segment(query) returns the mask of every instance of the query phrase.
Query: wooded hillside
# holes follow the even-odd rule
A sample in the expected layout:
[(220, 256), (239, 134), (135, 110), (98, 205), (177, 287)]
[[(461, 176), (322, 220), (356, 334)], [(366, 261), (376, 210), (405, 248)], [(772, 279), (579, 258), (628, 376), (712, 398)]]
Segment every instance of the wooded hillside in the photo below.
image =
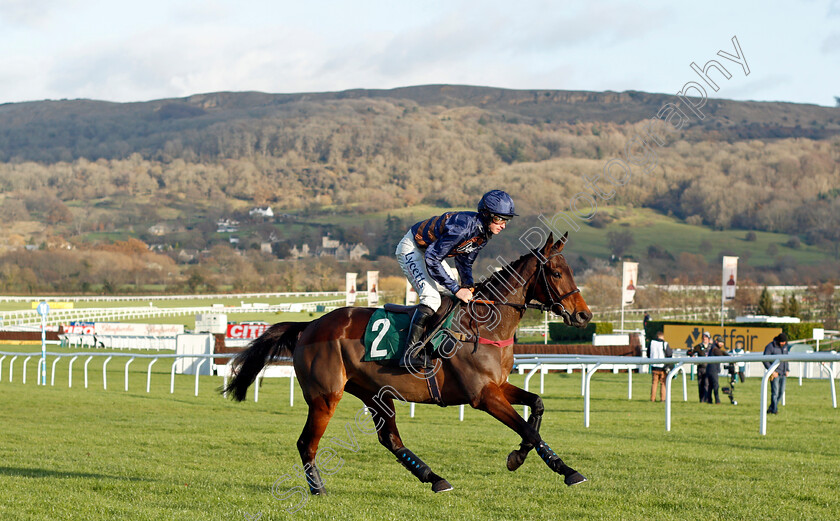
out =
[[(382, 91), (365, 90), (310, 94), (218, 93), (140, 103), (115, 104), (81, 99), (0, 105), (0, 217), (10, 242), (58, 244), (92, 240), (96, 233), (113, 232), (123, 239), (161, 221), (176, 222), (190, 230), (198, 229), (200, 220), (224, 215), (256, 205), (271, 205), (276, 212), (310, 217), (323, 213), (366, 213), (417, 205), (472, 207), (483, 192), (494, 186), (511, 192), (522, 215), (552, 214), (569, 208), (569, 198), (585, 189), (583, 176), (599, 176), (609, 158), (624, 156), (628, 141), (647, 132), (647, 123), (673, 97), (635, 92), (518, 91), (468, 86), (424, 86)], [(653, 127), (664, 143), (655, 147), (656, 165), (648, 175), (633, 177), (607, 204), (651, 208), (692, 225), (785, 233), (838, 258), (840, 246), (840, 109), (807, 105), (710, 100), (703, 109), (707, 117), (678, 131), (660, 125)], [(608, 219), (602, 211), (594, 220)]]

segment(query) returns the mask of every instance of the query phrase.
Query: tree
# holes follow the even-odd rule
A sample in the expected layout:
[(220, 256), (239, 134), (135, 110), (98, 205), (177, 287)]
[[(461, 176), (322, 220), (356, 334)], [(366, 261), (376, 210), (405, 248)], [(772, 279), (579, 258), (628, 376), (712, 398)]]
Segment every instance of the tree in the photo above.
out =
[(763, 315), (771, 315), (771, 316), (775, 314), (773, 306), (772, 297), (767, 287), (764, 288), (759, 298), (758, 309), (758, 314)]
[(624, 254), (635, 242), (632, 233), (628, 230), (622, 230), (620, 231), (612, 231), (607, 233), (608, 245), (611, 252), (615, 257), (620, 259)]
[(787, 302), (787, 316), (796, 317), (800, 317), (800, 307), (795, 295), (796, 294), (791, 294)]

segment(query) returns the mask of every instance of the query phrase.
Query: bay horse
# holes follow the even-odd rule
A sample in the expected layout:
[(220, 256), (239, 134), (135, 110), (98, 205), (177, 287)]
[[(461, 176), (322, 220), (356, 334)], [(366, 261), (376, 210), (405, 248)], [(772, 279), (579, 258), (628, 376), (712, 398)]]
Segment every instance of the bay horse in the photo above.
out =
[[(527, 307), (549, 310), (562, 317), (567, 326), (585, 327), (592, 318), (592, 314), (574, 282), (572, 272), (561, 253), (569, 232), (555, 243), (550, 233), (543, 247), (532, 250), (478, 285), (472, 303), (459, 309), (450, 329), (475, 333), (435, 362), (437, 370), (434, 376), (439, 384), (439, 405), (468, 405), (488, 413), (516, 432), (522, 439), (520, 447), (509, 454), (506, 465), (512, 472), (521, 466), (530, 450), (534, 448), (550, 469), (564, 476), (564, 482), (569, 486), (587, 481), (585, 477), (567, 465), (542, 439), (539, 432), (544, 407), (539, 396), (512, 385), (507, 380), (513, 365), (513, 335)], [(295, 372), (309, 409), (306, 422), (297, 444), (310, 492), (317, 495), (326, 493), (316, 462), (319, 443), (335, 410), (345, 391), (361, 399), (375, 423), (379, 441), (422, 483), (431, 483), (433, 492), (451, 490), (452, 486), (403, 445), (395, 421), (393, 398), (416, 403), (433, 403), (431, 388), (424, 379), (403, 368), (385, 366), (375, 362), (362, 362), (366, 350), (361, 340), (375, 308), (343, 307), (310, 322), (285, 322), (272, 325), (233, 360), (234, 376), (226, 389), (238, 401), (244, 400), (248, 388), (266, 364), (285, 351), (292, 353)], [(527, 422), (513, 409), (515, 404), (530, 406), (532, 413)]]

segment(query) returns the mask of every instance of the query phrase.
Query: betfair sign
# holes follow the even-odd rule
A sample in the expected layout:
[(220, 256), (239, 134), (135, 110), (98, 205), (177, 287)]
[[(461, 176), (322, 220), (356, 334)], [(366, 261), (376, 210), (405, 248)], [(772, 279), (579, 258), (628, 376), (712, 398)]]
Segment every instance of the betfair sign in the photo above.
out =
[(714, 340), (717, 335), (722, 336), (726, 350), (732, 350), (737, 342), (742, 342), (745, 350), (750, 351), (763, 352), (765, 346), (772, 341), (774, 337), (782, 332), (781, 328), (775, 327), (757, 327), (736, 325), (723, 327), (706, 325), (675, 325), (665, 324), (664, 329), (664, 338), (673, 349), (689, 349), (702, 342), (702, 332), (708, 332)]

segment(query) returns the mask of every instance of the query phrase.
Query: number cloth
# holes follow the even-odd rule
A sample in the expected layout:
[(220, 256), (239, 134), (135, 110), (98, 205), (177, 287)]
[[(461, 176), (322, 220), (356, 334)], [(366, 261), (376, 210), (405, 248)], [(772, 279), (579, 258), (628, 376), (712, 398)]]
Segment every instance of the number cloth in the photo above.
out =
[[(365, 351), (363, 361), (386, 361), (400, 358), (404, 349), (411, 319), (411, 315), (403, 313), (390, 313), (379, 307), (372, 316), (366, 328), (363, 340)], [(451, 325), (455, 313), (451, 313), (429, 343), (433, 351), (437, 349), (447, 336), (443, 331)]]

